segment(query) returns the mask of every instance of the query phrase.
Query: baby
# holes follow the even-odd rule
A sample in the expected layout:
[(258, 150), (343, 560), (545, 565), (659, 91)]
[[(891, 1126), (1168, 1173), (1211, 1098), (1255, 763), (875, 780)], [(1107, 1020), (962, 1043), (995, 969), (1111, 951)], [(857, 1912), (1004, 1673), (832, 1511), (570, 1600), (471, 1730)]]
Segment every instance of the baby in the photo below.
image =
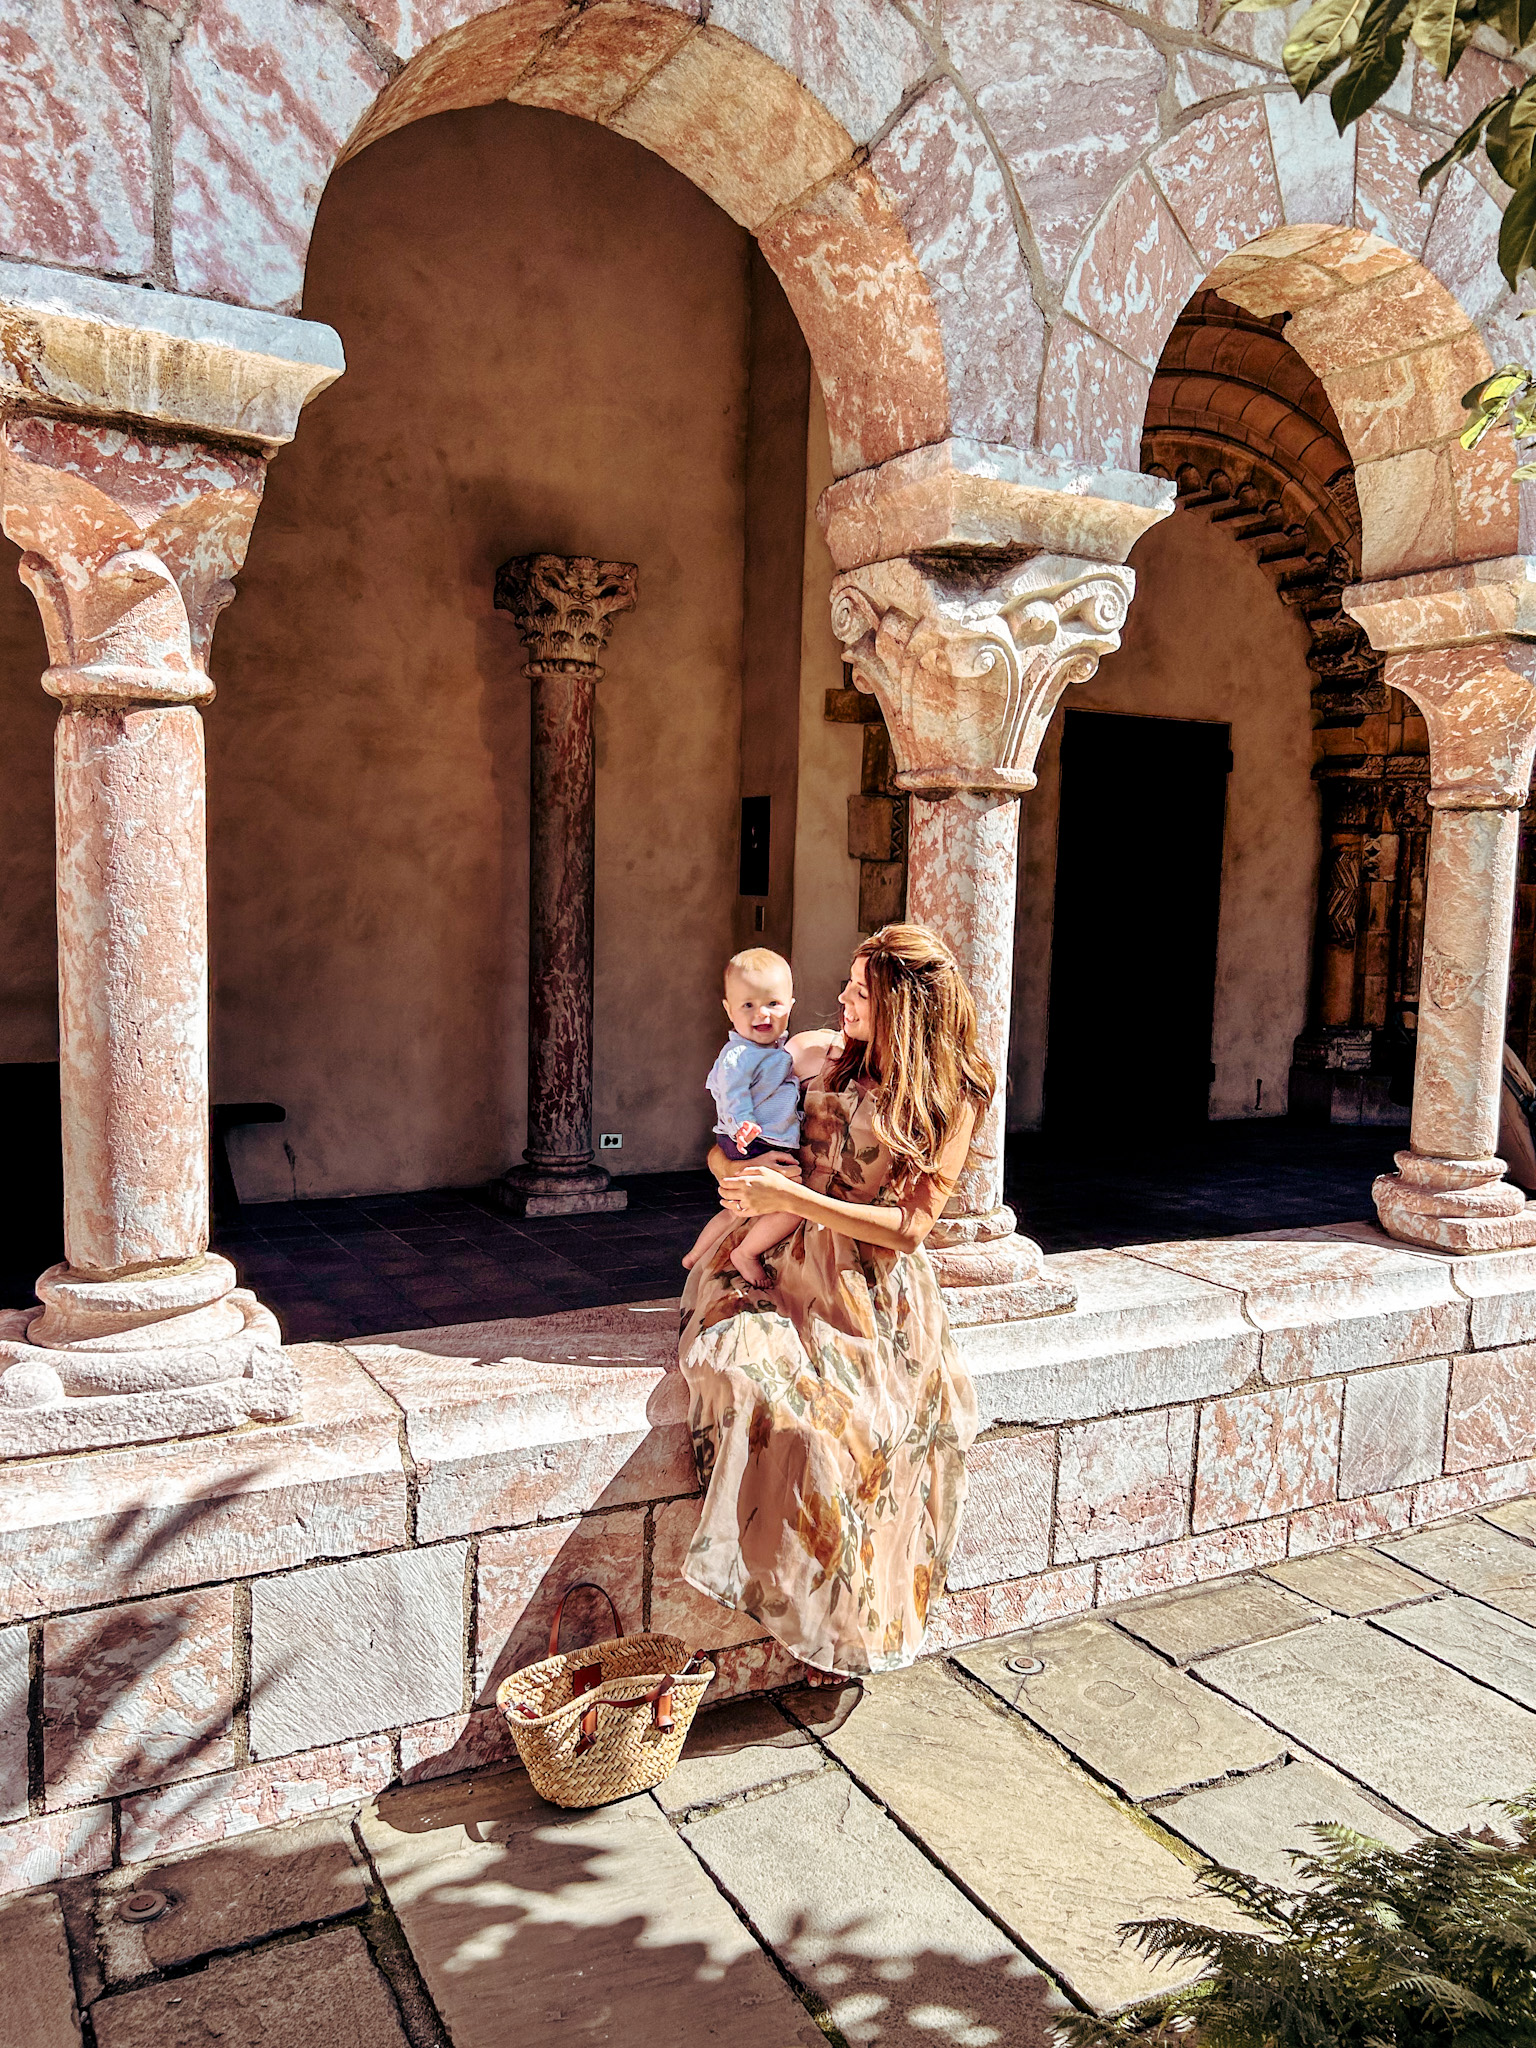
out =
[[(799, 1089), (786, 1031), (794, 1000), (791, 967), (783, 957), (763, 947), (736, 954), (726, 965), (723, 1006), (733, 1027), (705, 1082), (717, 1106), (716, 1142), (730, 1160), (744, 1160), (779, 1151), (796, 1152), (800, 1142)], [(769, 1284), (759, 1255), (787, 1237), (797, 1219), (778, 1211), (757, 1218), (730, 1257), (738, 1272), (757, 1287)], [(682, 1263), (691, 1269), (741, 1220), (724, 1210), (707, 1225)]]

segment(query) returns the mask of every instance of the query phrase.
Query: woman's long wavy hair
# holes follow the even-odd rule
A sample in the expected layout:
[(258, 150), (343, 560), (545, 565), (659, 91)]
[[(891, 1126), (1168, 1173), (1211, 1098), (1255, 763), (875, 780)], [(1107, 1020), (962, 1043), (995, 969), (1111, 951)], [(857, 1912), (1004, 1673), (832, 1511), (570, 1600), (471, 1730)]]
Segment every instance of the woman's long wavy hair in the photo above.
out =
[(995, 1092), (996, 1076), (980, 1045), (976, 1006), (952, 953), (935, 932), (917, 923), (885, 925), (860, 947), (854, 959), (864, 961), (871, 1000), (872, 1036), (868, 1042), (848, 1041), (828, 1065), (822, 1085), (837, 1090), (854, 1078), (874, 1080), (873, 1123), (876, 1134), (892, 1155), (898, 1185), (908, 1188), (922, 1175), (933, 1171), (966, 1104), (972, 1105), (978, 1125)]

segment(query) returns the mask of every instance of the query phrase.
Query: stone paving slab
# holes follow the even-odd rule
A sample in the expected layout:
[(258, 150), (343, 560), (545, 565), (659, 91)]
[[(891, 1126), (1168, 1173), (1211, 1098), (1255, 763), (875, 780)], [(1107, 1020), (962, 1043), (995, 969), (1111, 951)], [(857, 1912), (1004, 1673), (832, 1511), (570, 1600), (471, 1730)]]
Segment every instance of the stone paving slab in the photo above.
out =
[(523, 1774), (507, 1772), (441, 1789), (435, 1786), (385, 1795), (361, 1817), (361, 1833), (455, 2048), (508, 2048), (509, 2043), (575, 2041), (589, 2048), (678, 2048), (682, 2012), (689, 2046), (730, 2042), (730, 2048), (825, 2048), (825, 2038), (653, 1801), (644, 1795), (599, 1810), (567, 1814), (540, 1802)]
[(827, 1768), (827, 1759), (812, 1737), (767, 1701), (748, 1700), (711, 1711), (695, 1720), (677, 1767), (654, 1793), (663, 1810), (672, 1815), (744, 1795), (795, 1777), (813, 1774)]
[(91, 2008), (98, 2048), (250, 2048), (409, 2048), (394, 2001), (359, 1932), (349, 1928), (322, 1933), (307, 1941), (216, 1960), (204, 1971), (105, 1997)]
[(1194, 1587), (1120, 1611), (1114, 1616), (1118, 1626), (1181, 1666), (1219, 1650), (1241, 1646), (1323, 1620), (1324, 1611), (1299, 1595), (1261, 1581), (1247, 1579), (1208, 1587)]
[(1482, 1519), (1514, 1535), (1536, 1543), (1536, 1498), (1526, 1498), (1482, 1510)]
[(1536, 1549), (1503, 1530), (1473, 1520), (1423, 1530), (1384, 1541), (1378, 1546), (1383, 1552), (1463, 1593), (1475, 1596), (1524, 1621), (1536, 1624)]
[[(989, 1642), (955, 1653), (959, 1664), (1136, 1801), (1272, 1764), (1285, 1750), (1284, 1740), (1243, 1711), (1239, 1711), (1104, 1621), (1095, 1619)], [(1038, 1675), (1018, 1675), (1006, 1668), (1008, 1658), (1035, 1656), (1045, 1665)]]
[(1344, 1616), (1351, 1618), (1376, 1612), (1415, 1598), (1433, 1596), (1438, 1590), (1435, 1582), (1365, 1548), (1298, 1558), (1266, 1567), (1265, 1576)]
[[(108, 1981), (121, 1984), (222, 1949), (246, 1945), (284, 1931), (355, 1912), (366, 1904), (365, 1876), (348, 1828), (333, 1816), (296, 1826), (263, 1831), (168, 1863), (134, 1865), (102, 1879), (97, 1896), (97, 1944)], [(155, 1920), (139, 1922), (123, 1917), (124, 1900), (142, 1891), (160, 1891), (170, 1903)]]
[[(1453, 1594), (1377, 1617), (1376, 1625), (1528, 1708), (1536, 1709), (1536, 1631), (1522, 1622), (1476, 1600)], [(1536, 1781), (1536, 1757), (1532, 1758), (1532, 1778)]]
[(866, 1693), (807, 1688), (787, 1696), (787, 1705), (967, 1890), (1061, 1981), (1096, 2009), (1109, 2010), (1192, 1978), (1193, 1970), (1153, 1965), (1118, 1940), (1121, 1922), (1160, 1915), (1228, 1917), (1195, 1886), (1193, 1869), (1142, 1819), (1117, 1802), (1028, 1724), (933, 1662), (883, 1677)]
[(1184, 1795), (1157, 1808), (1157, 1818), (1214, 1860), (1290, 1890), (1303, 1888), (1288, 1851), (1313, 1852), (1322, 1845), (1308, 1831), (1312, 1822), (1336, 1822), (1395, 1847), (1405, 1848), (1418, 1838), (1415, 1832), (1373, 1804), (1344, 1779), (1309, 1762), (1291, 1762), (1278, 1769)]
[(17, 1897), (0, 1907), (0, 2048), (80, 2048), (81, 2038), (63, 1914), (56, 1898), (48, 1893)]
[(1051, 2048), (1049, 2014), (1069, 2009), (1044, 1976), (842, 1771), (830, 1770), (759, 1801), (703, 1817), (684, 1826), (684, 1837), (793, 1975), (823, 1998), (833, 2023), (849, 2041), (889, 2048), (966, 2048), (978, 2039), (1010, 2048)]
[(1219, 1654), (1199, 1666), (1202, 1678), (1267, 1719), (1415, 1819), (1444, 1833), (1491, 1822), (1485, 1802), (1520, 1792), (1530, 1783), (1536, 1758), (1536, 1716), (1361, 1620), (1337, 1620), (1263, 1644)]

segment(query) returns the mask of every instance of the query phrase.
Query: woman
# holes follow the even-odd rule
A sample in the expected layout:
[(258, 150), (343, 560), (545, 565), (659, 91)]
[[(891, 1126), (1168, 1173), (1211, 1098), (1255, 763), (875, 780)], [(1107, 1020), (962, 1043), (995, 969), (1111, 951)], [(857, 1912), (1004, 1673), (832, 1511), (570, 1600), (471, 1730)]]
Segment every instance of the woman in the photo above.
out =
[(720, 1603), (751, 1613), (800, 1659), (825, 1670), (849, 1675), (903, 1667), (919, 1654), (930, 1605), (941, 1591), (965, 1496), (964, 1455), (976, 1433), (975, 1405), (922, 1244), (967, 1162), (974, 1126), (993, 1095), (994, 1074), (979, 1048), (975, 1006), (948, 948), (922, 925), (889, 925), (858, 950), (841, 997), (841, 1037), (827, 1033), (824, 1063), (806, 1089), (800, 1183), (762, 1162), (736, 1167), (714, 1154), (725, 1204), (744, 1219), (784, 1210), (802, 1220), (766, 1258), (771, 1285), (754, 1289), (731, 1265), (734, 1230), (691, 1272), (683, 1301), (682, 1370), (689, 1389), (693, 1445), (707, 1496), (683, 1576)]

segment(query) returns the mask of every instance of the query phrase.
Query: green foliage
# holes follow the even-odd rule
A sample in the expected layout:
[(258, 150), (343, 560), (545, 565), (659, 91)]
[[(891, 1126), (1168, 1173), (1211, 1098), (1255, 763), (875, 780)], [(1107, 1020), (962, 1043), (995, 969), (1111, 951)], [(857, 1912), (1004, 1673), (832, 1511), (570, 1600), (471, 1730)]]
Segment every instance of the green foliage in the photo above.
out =
[[(1478, 30), (1490, 31), (1514, 53), (1523, 52), (1536, 36), (1536, 0), (1314, 0), (1284, 46), (1283, 61), (1294, 88), (1303, 99), (1331, 77), (1330, 104), (1340, 134), (1381, 98), (1395, 82), (1410, 40), (1442, 77), (1449, 78)], [(1420, 173), (1420, 188), (1481, 147), (1513, 194), (1505, 213), (1499, 244), (1499, 265), (1512, 290), (1525, 270), (1536, 268), (1536, 170), (1533, 166), (1533, 144), (1536, 140), (1536, 83), (1535, 79), (1487, 103), (1447, 152)], [(1227, 0), (1222, 11), (1261, 11), (1290, 4), (1290, 0)]]
[[(1459, 438), (1467, 450), (1475, 449), (1490, 430), (1501, 424), (1507, 426), (1518, 444), (1536, 439), (1536, 374), (1517, 364), (1506, 364), (1464, 394), (1461, 402), (1470, 419)], [(1536, 461), (1522, 460), (1512, 473), (1516, 480), (1536, 480)]]
[(1517, 1839), (1430, 1836), (1401, 1852), (1337, 1826), (1318, 1824), (1319, 1852), (1294, 1858), (1310, 1889), (1292, 1892), (1211, 1864), (1199, 1882), (1253, 1923), (1254, 1931), (1230, 1931), (1172, 1919), (1132, 1923), (1121, 1931), (1150, 1957), (1206, 1966), (1207, 1973), (1190, 1989), (1153, 1998), (1111, 2018), (1075, 2017), (1056, 2026), (1061, 2048), (1121, 2048), (1128, 2042), (1183, 2048), (1536, 2048), (1536, 1789), (1502, 1806)]

